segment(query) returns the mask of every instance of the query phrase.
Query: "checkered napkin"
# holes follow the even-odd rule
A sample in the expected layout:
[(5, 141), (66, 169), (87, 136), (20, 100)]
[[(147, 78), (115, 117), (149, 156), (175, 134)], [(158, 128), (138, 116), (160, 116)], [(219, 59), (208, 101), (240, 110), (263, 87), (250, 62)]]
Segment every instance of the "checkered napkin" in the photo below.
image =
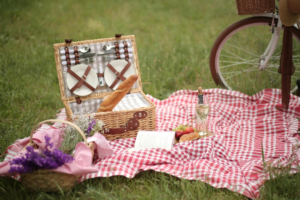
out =
[[(128, 94), (122, 98), (122, 99), (116, 106), (113, 110), (114, 111), (130, 110), (133, 109), (145, 107), (149, 107), (150, 105), (143, 97), (141, 93), (131, 93), (133, 94)], [(73, 113), (75, 113), (79, 112), (83, 114), (94, 113), (98, 110), (100, 106), (103, 101), (103, 99), (92, 99), (84, 101), (80, 104), (75, 103), (77, 102), (69, 103), (71, 109)]]
[(143, 98), (142, 94), (138, 93), (134, 93), (132, 94), (128, 94), (123, 98), (122, 99), (116, 106), (113, 110), (114, 111), (130, 110), (133, 109), (145, 107), (149, 107), (150, 105), (147, 101), (147, 100)]
[[(141, 171), (150, 170), (167, 173), (180, 178), (191, 180), (199, 180), (207, 183), (217, 188), (226, 188), (244, 195), (250, 198), (258, 198), (260, 188), (268, 176), (264, 171), (262, 157), (262, 147), (263, 147), (265, 162), (276, 165), (288, 165), (293, 158), (300, 160), (300, 150), (298, 146), (300, 139), (297, 133), (300, 125), (296, 117), (300, 117), (300, 98), (291, 95), (289, 111), (281, 110), (281, 91), (274, 89), (266, 89), (253, 96), (248, 96), (238, 92), (219, 89), (203, 90), (204, 95), (208, 97), (211, 105), (211, 109), (208, 118), (208, 130), (215, 135), (200, 140), (178, 143), (170, 151), (162, 149), (149, 149), (128, 153), (128, 149), (134, 147), (135, 138), (110, 141), (110, 144), (114, 151), (113, 155), (99, 159), (94, 164), (100, 170), (96, 173), (86, 174), (80, 177), (80, 182), (92, 178), (120, 175), (131, 178)], [(195, 107), (197, 100), (197, 91), (183, 90), (174, 93), (166, 100), (160, 101), (148, 95), (149, 99), (156, 105), (156, 126), (157, 131), (170, 130), (180, 124), (186, 124), (193, 120)], [(57, 117), (66, 119), (64, 109)], [(296, 166), (292, 165), (292, 173), (296, 172)]]

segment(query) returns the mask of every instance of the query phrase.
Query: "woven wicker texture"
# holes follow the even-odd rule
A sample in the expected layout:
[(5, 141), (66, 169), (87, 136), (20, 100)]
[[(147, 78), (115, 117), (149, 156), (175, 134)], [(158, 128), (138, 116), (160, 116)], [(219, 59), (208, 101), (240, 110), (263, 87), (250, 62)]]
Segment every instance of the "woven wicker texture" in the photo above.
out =
[(237, 8), (239, 16), (240, 15), (247, 15), (263, 13), (273, 12), (275, 9), (275, 0), (236, 0)]
[[(23, 187), (27, 189), (48, 192), (58, 192), (61, 190), (66, 191), (72, 189), (77, 182), (77, 181), (80, 176), (76, 175), (67, 174), (45, 170), (41, 169), (30, 173), (22, 174), (21, 175), (21, 183)], [(36, 145), (33, 142), (33, 134), (36, 128), (40, 125), (47, 122), (59, 122), (73, 126), (81, 135), (86, 145), (91, 149), (92, 155), (94, 155), (94, 150), (95, 148), (94, 143), (87, 143), (86, 137), (85, 136), (82, 130), (76, 125), (71, 122), (66, 121), (62, 120), (53, 119), (49, 119), (41, 122), (34, 127), (31, 132), (30, 137), (29, 145), (34, 146)]]
[[(112, 128), (118, 128), (126, 125), (127, 124), (129, 119), (133, 117), (134, 113), (141, 111), (143, 111), (147, 112), (147, 118), (143, 119), (139, 119), (139, 128), (136, 130), (129, 131), (121, 134), (103, 134), (106, 138), (107, 140), (111, 140), (125, 138), (129, 138), (136, 137), (138, 130), (154, 130), (156, 129), (155, 118), (155, 107), (153, 103), (141, 92), (141, 93), (151, 106), (142, 108), (123, 111), (115, 111), (107, 112), (93, 113), (94, 117), (97, 119), (101, 120), (105, 123), (105, 127)], [(70, 121), (72, 120), (73, 113), (68, 103), (69, 102), (63, 102), (65, 106), (66, 110), (67, 119)]]
[[(65, 83), (62, 69), (59, 49), (65, 46), (69, 46), (82, 45), (96, 43), (101, 43), (105, 44), (108, 42), (112, 42), (126, 40), (130, 40), (133, 50), (133, 55), (135, 71), (138, 76), (138, 87), (130, 89), (130, 93), (138, 93), (142, 94), (143, 98), (148, 102), (150, 106), (129, 110), (119, 111), (105, 112), (88, 114), (85, 116), (91, 115), (95, 115), (95, 118), (101, 120), (106, 124), (105, 128), (119, 128), (125, 126), (128, 122), (130, 118), (133, 118), (133, 114), (139, 111), (143, 111), (147, 112), (147, 118), (143, 119), (139, 119), (139, 126), (137, 130), (128, 131), (124, 133), (118, 134), (103, 134), (107, 140), (111, 140), (125, 138), (129, 138), (136, 137), (138, 130), (156, 130), (155, 121), (155, 106), (145, 95), (142, 90), (142, 85), (137, 52), (137, 48), (134, 35), (124, 36), (120, 38), (113, 38), (90, 40), (77, 42), (73, 42), (70, 44), (61, 43), (59, 44), (54, 44), (54, 48), (56, 64), (57, 71), (61, 94), (61, 98), (65, 106), (67, 118), (70, 122), (74, 114), (70, 107), (70, 103), (76, 102), (75, 96), (69, 97), (66, 96), (64, 83)], [(102, 99), (108, 96), (113, 92), (107, 92), (104, 88), (102, 92), (94, 92), (87, 96), (80, 97), (80, 100), (84, 101), (92, 99)]]
[(59, 192), (61, 188), (61, 190), (66, 191), (72, 189), (77, 182), (79, 176), (49, 171), (47, 170), (39, 170), (34, 172), (21, 175), (21, 184), (22, 184), (24, 188), (32, 190), (48, 192)]

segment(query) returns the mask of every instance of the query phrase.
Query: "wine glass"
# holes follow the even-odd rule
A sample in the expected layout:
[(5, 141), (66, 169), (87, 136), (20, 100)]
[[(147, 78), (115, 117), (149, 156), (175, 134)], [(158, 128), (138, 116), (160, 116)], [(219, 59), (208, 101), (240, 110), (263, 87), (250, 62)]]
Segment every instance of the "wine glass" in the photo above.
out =
[(196, 128), (199, 132), (200, 136), (202, 136), (207, 135), (208, 131), (207, 130), (207, 117), (209, 113), (210, 108), (209, 101), (208, 97), (207, 96), (203, 96), (203, 104), (197, 104), (196, 107)]

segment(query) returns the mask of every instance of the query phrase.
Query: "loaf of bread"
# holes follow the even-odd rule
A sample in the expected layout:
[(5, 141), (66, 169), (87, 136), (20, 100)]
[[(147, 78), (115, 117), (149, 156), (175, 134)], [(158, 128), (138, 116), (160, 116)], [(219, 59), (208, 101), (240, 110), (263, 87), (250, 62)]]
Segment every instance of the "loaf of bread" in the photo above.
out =
[(182, 135), (179, 140), (179, 142), (183, 142), (188, 141), (196, 140), (200, 138), (200, 136), (198, 132), (193, 132), (191, 133)]
[(128, 92), (134, 84), (137, 81), (138, 77), (137, 75), (131, 75), (123, 82), (119, 85), (117, 89), (102, 102), (97, 112), (101, 112), (112, 111), (113, 109), (121, 100)]

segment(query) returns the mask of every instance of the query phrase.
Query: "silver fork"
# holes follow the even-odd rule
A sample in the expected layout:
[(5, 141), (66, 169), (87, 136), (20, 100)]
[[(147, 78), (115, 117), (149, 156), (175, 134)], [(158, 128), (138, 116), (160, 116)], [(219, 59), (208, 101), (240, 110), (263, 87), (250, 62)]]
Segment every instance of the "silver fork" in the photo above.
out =
[[(80, 64), (81, 63), (90, 63), (94, 62), (94, 58), (92, 57), (87, 57), (89, 58), (79, 59)], [(67, 61), (62, 61), (62, 65), (67, 65)], [(77, 62), (74, 60), (69, 61), (72, 63), (70, 64), (74, 64)]]
[(94, 58), (92, 57), (87, 57), (89, 58), (80, 59), (79, 62), (90, 63), (94, 62)]
[[(117, 46), (113, 45), (106, 44), (108, 45), (104, 45), (103, 48), (104, 51), (109, 51)], [(120, 43), (119, 46), (119, 48), (123, 48), (125, 45), (122, 43)], [(130, 45), (131, 44), (127, 43), (127, 46), (130, 47)]]

